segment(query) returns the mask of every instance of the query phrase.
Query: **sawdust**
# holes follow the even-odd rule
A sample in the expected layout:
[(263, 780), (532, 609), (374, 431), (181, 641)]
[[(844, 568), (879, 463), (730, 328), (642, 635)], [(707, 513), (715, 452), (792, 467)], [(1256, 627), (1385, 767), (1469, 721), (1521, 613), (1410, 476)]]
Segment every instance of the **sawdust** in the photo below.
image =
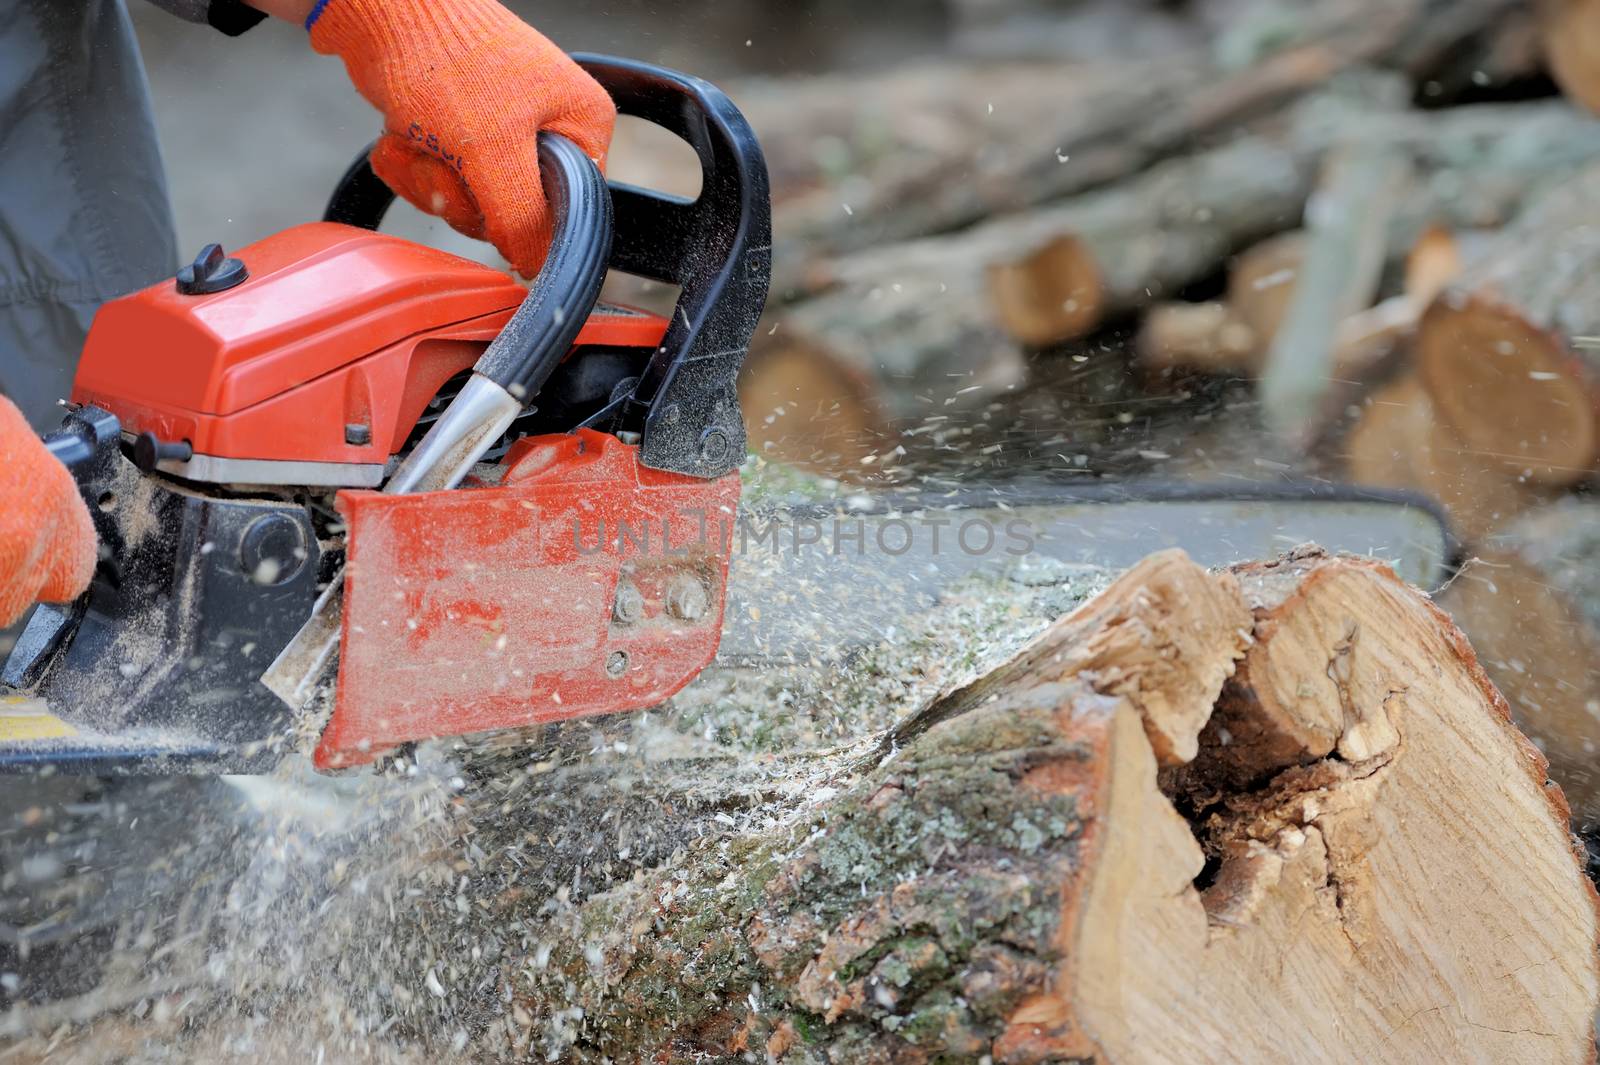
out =
[(123, 537), (125, 551), (141, 550), (150, 538), (162, 531), (161, 514), (158, 504), (161, 491), (160, 482), (144, 475), (130, 463), (124, 460), (116, 463), (117, 474), (113, 482), (110, 510)]

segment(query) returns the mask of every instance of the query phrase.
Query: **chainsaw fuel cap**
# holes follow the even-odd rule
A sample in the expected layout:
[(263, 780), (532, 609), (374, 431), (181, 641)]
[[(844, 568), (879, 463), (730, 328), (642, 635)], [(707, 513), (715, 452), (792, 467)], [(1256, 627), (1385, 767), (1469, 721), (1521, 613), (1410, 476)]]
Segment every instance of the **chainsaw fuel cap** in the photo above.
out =
[(230, 289), (244, 282), (249, 276), (245, 264), (237, 258), (229, 258), (219, 243), (209, 243), (203, 247), (191, 265), (181, 268), (176, 275), (176, 287), (179, 293), (186, 295), (206, 295)]

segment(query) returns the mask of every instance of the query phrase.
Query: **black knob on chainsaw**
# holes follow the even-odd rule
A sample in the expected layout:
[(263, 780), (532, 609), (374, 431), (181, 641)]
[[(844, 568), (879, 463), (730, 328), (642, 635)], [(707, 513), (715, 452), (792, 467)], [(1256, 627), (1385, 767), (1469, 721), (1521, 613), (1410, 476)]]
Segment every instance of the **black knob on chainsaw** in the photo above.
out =
[(193, 447), (186, 441), (171, 442), (162, 440), (152, 432), (147, 431), (140, 434), (135, 440), (133, 447), (133, 458), (136, 466), (147, 472), (155, 470), (161, 461), (171, 460), (181, 462), (187, 461), (193, 457)]
[(179, 293), (187, 295), (203, 295), (223, 291), (243, 283), (248, 277), (248, 271), (242, 261), (228, 257), (219, 243), (211, 243), (204, 246), (191, 265), (181, 268), (176, 275), (176, 286)]

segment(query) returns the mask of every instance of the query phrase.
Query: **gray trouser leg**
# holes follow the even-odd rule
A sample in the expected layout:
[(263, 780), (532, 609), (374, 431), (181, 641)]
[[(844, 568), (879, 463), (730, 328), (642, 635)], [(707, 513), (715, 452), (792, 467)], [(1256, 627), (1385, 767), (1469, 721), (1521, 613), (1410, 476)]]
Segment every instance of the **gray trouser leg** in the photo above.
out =
[[(143, 70), (128, 16), (119, 0), (0, 0), (0, 389), (17, 401), (37, 428), (52, 429), (60, 422), (53, 403), (66, 395), (94, 309), (103, 302), (155, 282), (175, 270), (173, 225)], [(128, 352), (128, 358), (156, 359), (160, 353)]]
[(47, 432), (59, 426), (62, 414), (57, 402), (68, 397), (77, 360), (96, 306), (93, 301), (63, 302), (41, 301), (0, 306), (0, 392), (14, 401), (38, 432)]

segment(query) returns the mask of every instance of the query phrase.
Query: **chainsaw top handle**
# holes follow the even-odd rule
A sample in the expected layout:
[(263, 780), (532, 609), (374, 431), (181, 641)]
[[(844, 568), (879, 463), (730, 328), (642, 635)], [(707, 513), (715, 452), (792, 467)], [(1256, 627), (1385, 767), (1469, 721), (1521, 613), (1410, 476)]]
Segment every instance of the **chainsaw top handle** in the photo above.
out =
[[(593, 55), (573, 56), (611, 94), (621, 114), (644, 119), (678, 136), (695, 150), (702, 168), (701, 193), (692, 200), (612, 182), (607, 203), (615, 218), (615, 237), (602, 261), (619, 270), (680, 287), (681, 293), (663, 342), (637, 376), (624, 382), (610, 402), (580, 427), (642, 433), (640, 461), (654, 468), (712, 479), (738, 467), (746, 451), (746, 439), (735, 382), (765, 303), (771, 270), (771, 219), (768, 177), (760, 146), (744, 117), (723, 92), (699, 78), (636, 61)], [(375, 229), (395, 196), (371, 171), (365, 152), (342, 177), (324, 218)], [(575, 200), (535, 290), (539, 289), (562, 246), (589, 247), (578, 215), (588, 202)], [(598, 291), (548, 302), (562, 268), (545, 297), (547, 310), (559, 304), (574, 336)], [(521, 309), (506, 330), (519, 355), (531, 343), (557, 345), (559, 333), (517, 325)], [(570, 336), (553, 351), (531, 354), (543, 375), (533, 374), (521, 395), (531, 398), (563, 356)], [(498, 340), (483, 356), (497, 355)]]

